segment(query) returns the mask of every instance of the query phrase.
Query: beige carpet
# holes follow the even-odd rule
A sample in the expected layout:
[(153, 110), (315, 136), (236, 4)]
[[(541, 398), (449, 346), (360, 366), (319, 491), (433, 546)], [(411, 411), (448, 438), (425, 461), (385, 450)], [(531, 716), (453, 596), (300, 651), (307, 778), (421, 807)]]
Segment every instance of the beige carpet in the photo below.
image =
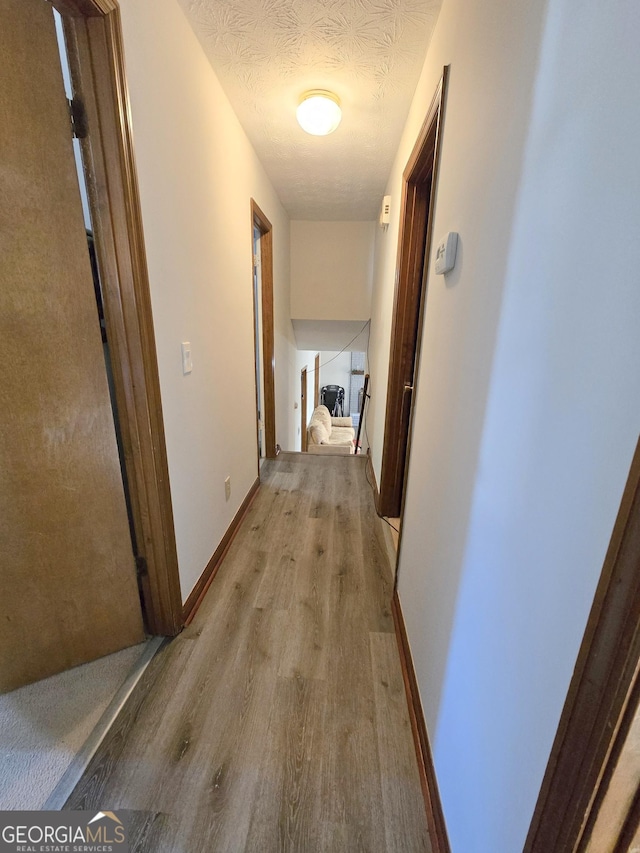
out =
[(109, 656), (0, 696), (0, 809), (40, 809), (89, 735), (145, 648), (143, 643)]

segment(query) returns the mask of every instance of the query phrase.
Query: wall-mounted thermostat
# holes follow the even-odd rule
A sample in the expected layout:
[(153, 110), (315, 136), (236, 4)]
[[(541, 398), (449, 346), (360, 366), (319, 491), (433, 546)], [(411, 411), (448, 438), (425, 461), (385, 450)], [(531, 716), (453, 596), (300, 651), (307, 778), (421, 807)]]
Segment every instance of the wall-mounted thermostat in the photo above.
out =
[(458, 237), (457, 232), (448, 232), (438, 245), (436, 250), (435, 261), (435, 274), (444, 274), (450, 271), (455, 265)]
[(389, 225), (390, 221), (390, 214), (391, 196), (389, 195), (384, 196), (381, 208), (379, 221), (381, 226)]

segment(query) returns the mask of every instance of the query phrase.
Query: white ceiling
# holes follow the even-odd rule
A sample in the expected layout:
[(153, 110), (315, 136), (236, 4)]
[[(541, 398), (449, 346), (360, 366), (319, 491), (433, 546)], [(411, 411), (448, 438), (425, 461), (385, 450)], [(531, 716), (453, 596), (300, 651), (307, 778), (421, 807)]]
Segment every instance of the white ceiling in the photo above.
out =
[(368, 350), (369, 334), (369, 321), (311, 320), (292, 319), (292, 323), (298, 350), (333, 351), (344, 351), (363, 352)]
[[(319, 220), (372, 220), (378, 216), (385, 185), (442, 0), (179, 0), (206, 52), (242, 124), (291, 218)], [(339, 128), (328, 137), (314, 137), (304, 133), (295, 120), (295, 109), (304, 91), (317, 88), (331, 89), (342, 101), (343, 117)]]

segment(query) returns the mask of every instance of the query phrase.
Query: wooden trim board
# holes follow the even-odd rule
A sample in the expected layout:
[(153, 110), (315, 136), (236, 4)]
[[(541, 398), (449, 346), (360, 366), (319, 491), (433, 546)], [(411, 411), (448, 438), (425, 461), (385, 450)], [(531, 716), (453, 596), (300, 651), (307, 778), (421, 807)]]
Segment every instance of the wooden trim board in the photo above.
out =
[(391, 604), (404, 682), (420, 777), (433, 853), (451, 853), (442, 806), (439, 793), (431, 749), (406, 629), (397, 589), (393, 595)]
[(65, 15), (65, 31), (73, 77), (88, 114), (89, 137), (82, 142), (104, 300), (105, 317), (112, 356), (113, 375), (122, 436), (124, 461), (130, 493), (137, 557), (143, 569), (139, 577), (147, 630), (153, 634), (172, 636), (181, 631), (182, 607), (154, 331), (134, 152), (119, 8), (114, 0), (57, 0), (53, 3)]
[(239, 528), (247, 513), (258, 491), (261, 479), (257, 478), (252, 485), (222, 539), (190, 594), (184, 604), (182, 613), (185, 627), (192, 621), (204, 597), (237, 533)]
[(382, 461), (381, 467), (379, 513), (391, 517), (401, 517), (410, 446), (412, 415), (427, 287), (427, 264), (430, 254), (440, 149), (442, 137), (441, 129), (448, 74), (446, 66), (403, 174), (401, 209), (398, 239), (396, 281), (392, 321)]
[(625, 709), (640, 659), (640, 466), (640, 441), (637, 446), (570, 685), (523, 853), (562, 853), (575, 850), (590, 816)]
[(367, 477), (372, 487), (374, 499), (374, 504), (376, 509), (376, 513), (380, 516), (379, 505), (380, 496), (376, 476), (371, 457), (370, 448), (367, 448), (366, 459), (366, 467)]
[(300, 405), (301, 411), (300, 415), (301, 419), (301, 451), (306, 453), (308, 449), (307, 436), (307, 367), (305, 366), (301, 371), (301, 401)]
[(265, 457), (276, 458), (275, 389), (275, 341), (273, 291), (273, 244), (272, 225), (255, 201), (251, 198), (251, 222), (257, 226), (260, 231), (262, 314), (262, 329), (264, 390), (263, 411), (265, 446)]

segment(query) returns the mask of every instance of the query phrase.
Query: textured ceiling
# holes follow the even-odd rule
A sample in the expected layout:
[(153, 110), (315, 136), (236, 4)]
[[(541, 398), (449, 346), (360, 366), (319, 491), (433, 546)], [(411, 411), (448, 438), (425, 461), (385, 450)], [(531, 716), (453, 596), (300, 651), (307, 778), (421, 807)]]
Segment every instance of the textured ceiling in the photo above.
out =
[[(291, 218), (325, 220), (377, 219), (385, 185), (442, 0), (179, 0), (243, 126)], [(338, 129), (328, 137), (314, 137), (304, 133), (295, 120), (295, 109), (303, 92), (317, 88), (331, 89), (340, 98), (344, 116)]]

